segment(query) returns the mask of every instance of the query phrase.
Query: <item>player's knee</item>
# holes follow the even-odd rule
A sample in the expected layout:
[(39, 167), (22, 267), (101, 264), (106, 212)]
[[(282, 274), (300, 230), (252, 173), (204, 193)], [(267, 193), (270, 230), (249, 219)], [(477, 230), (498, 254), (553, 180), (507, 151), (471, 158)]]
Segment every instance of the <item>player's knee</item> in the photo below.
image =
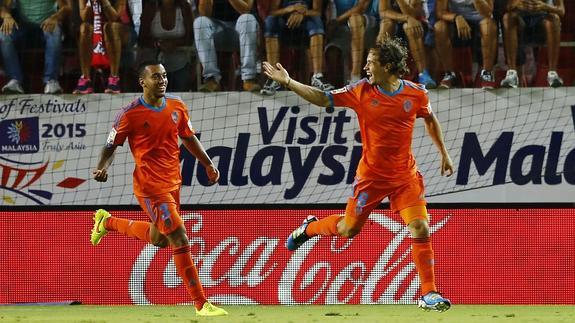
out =
[(161, 248), (165, 248), (169, 246), (169, 243), (167, 238), (163, 237), (159, 239), (157, 239), (151, 242), (154, 246)]
[(411, 236), (415, 238), (428, 237), (430, 232), (428, 221), (423, 219), (416, 219), (412, 221), (408, 224), (409, 231), (410, 229)]
[(184, 246), (189, 245), (189, 241), (184, 227), (182, 226), (181, 226), (167, 236), (168, 237), (169, 245), (173, 247), (180, 247)]
[(338, 231), (341, 237), (349, 238), (353, 238), (354, 237), (358, 234), (360, 233), (361, 229), (353, 228), (338, 228)]

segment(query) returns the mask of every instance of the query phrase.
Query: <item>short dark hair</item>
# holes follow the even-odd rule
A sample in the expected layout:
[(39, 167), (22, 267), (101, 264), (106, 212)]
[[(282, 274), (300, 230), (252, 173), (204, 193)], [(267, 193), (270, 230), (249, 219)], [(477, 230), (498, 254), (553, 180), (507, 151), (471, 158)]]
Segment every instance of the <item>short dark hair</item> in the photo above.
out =
[(386, 37), (383, 41), (377, 43), (376, 46), (369, 50), (378, 55), (378, 60), (382, 66), (389, 64), (391, 67), (389, 72), (398, 76), (398, 77), (402, 77), (409, 72), (408, 64), (407, 63), (408, 53), (407, 49), (399, 38)]
[(147, 66), (156, 65), (160, 65), (161, 63), (157, 60), (148, 60), (141, 62), (138, 67), (137, 72), (138, 77), (142, 77), (145, 70)]

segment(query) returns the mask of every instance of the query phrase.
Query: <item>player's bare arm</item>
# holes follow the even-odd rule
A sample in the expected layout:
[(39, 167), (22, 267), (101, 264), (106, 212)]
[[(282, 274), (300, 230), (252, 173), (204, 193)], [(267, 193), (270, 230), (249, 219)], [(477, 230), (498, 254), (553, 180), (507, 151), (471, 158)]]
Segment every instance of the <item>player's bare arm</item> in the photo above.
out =
[(195, 156), (198, 161), (203, 165), (206, 170), (209, 180), (210, 185), (216, 184), (219, 179), (220, 175), (219, 171), (213, 163), (209, 156), (207, 154), (203, 146), (194, 134), (193, 136), (185, 138), (181, 136), (182, 143), (191, 154)]
[(291, 90), (304, 99), (313, 104), (318, 106), (327, 107), (331, 105), (330, 101), (327, 95), (322, 91), (313, 87), (303, 84), (295, 80), (290, 78), (289, 74), (281, 64), (277, 62), (276, 66), (272, 66), (269, 62), (263, 62), (264, 73), (270, 78), (281, 84), (286, 88)]
[(101, 150), (100, 159), (95, 170), (93, 172), (93, 177), (96, 181), (101, 182), (106, 182), (108, 177), (107, 170), (111, 164), (114, 158), (116, 147), (115, 145), (110, 147), (106, 146)]
[(434, 114), (424, 119), (426, 128), (429, 135), (441, 154), (442, 159), (441, 162), (441, 175), (451, 176), (453, 173), (453, 163), (446, 148), (444, 143), (442, 131), (441, 126), (438, 120)]

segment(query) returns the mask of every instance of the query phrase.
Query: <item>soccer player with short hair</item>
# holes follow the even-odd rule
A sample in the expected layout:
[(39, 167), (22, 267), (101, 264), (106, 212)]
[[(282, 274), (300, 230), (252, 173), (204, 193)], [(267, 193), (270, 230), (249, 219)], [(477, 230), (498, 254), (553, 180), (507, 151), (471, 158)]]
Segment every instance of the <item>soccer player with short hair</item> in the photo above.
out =
[(388, 38), (369, 51), (365, 68), (368, 78), (340, 89), (324, 92), (291, 79), (288, 73), (279, 63), (273, 66), (267, 62), (263, 64), (266, 75), (313, 104), (324, 107), (342, 106), (351, 108), (357, 113), (363, 147), (362, 157), (357, 169), (353, 196), (349, 198), (344, 216), (334, 215), (321, 219), (310, 217), (288, 237), (286, 245), (289, 250), (295, 250), (312, 237), (317, 235), (346, 237), (351, 238), (358, 234), (368, 218), (371, 211), (378, 207), (384, 198), (389, 197), (391, 209), (399, 214), (409, 228), (412, 238), (412, 255), (421, 283), (421, 298), (418, 306), (425, 310), (447, 311), (451, 305), (449, 300), (441, 296), (435, 284), (434, 265), (434, 255), (431, 242), (422, 175), (418, 172), (411, 147), (413, 129), (416, 118), (424, 118), (429, 135), (441, 153), (441, 174), (449, 176), (453, 173), (452, 161), (445, 147), (439, 122), (431, 109), (425, 87), (400, 78), (407, 72), (407, 51), (396, 38)]
[(108, 177), (108, 168), (112, 162), (116, 148), (128, 140), (135, 161), (134, 180), (134, 192), (140, 205), (150, 218), (152, 222), (128, 220), (111, 216), (107, 211), (101, 209), (95, 212), (91, 239), (92, 245), (97, 245), (109, 231), (115, 231), (161, 247), (169, 246), (172, 250), (176, 269), (195, 305), (197, 316), (212, 316), (227, 315), (226, 311), (208, 302), (199, 279), (197, 270), (191, 257), (189, 243), (185, 227), (179, 213), (180, 204), (179, 200), (181, 180), (178, 137), (180, 137), (185, 148), (189, 150), (205, 168), (211, 185), (218, 181), (220, 174), (196, 136), (189, 117), (185, 103), (179, 97), (166, 95), (167, 74), (164, 68), (159, 62), (144, 62), (139, 69), (139, 83), (143, 89), (143, 95), (121, 110), (117, 115), (93, 176), (96, 181), (105, 182)]

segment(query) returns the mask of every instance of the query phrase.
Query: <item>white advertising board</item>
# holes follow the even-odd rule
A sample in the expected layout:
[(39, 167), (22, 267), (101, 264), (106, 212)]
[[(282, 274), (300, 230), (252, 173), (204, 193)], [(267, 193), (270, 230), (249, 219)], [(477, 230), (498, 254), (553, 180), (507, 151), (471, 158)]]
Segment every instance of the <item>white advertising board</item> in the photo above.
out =
[[(192, 155), (182, 154), (182, 178), (181, 200), (183, 204), (304, 204), (345, 203), (350, 194), (354, 171), (362, 151), (355, 114), (351, 109), (338, 108), (331, 114), (305, 102), (290, 92), (279, 92), (275, 97), (265, 97), (243, 92), (223, 92), (214, 94), (186, 93), (179, 94), (189, 107), (191, 119), (201, 141), (220, 169), (222, 177), (218, 185), (207, 187), (206, 179)], [(424, 129), (423, 121), (417, 120), (412, 147), (419, 167), (425, 178), (428, 202), (440, 203), (571, 203), (575, 194), (575, 88), (523, 88), (508, 90), (484, 91), (480, 89), (455, 89), (447, 91), (429, 91), (432, 107), (442, 124), (446, 144), (454, 162), (455, 174), (448, 178), (439, 175), (440, 156)], [(90, 178), (117, 111), (137, 98), (140, 94), (72, 96), (28, 95), (0, 97), (0, 205), (137, 205), (132, 192), (133, 161), (127, 144), (119, 148), (106, 183), (97, 183)]]

